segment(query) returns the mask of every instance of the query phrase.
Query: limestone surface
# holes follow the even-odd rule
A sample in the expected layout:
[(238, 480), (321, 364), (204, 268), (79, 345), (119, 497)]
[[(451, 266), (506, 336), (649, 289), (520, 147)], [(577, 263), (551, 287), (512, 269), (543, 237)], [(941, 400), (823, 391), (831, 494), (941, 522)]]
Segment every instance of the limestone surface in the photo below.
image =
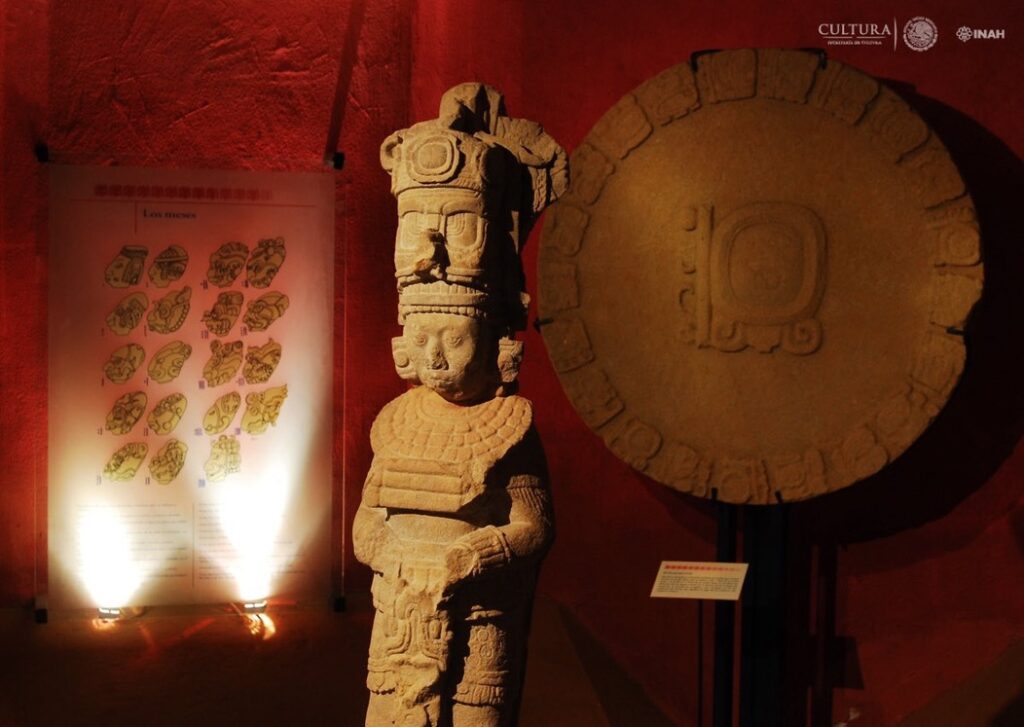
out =
[(536, 570), (553, 537), (553, 520), (545, 461), (532, 420), (532, 405), (514, 392), (523, 346), (513, 335), (525, 322), (526, 299), (519, 252), (536, 215), (563, 191), (569, 176), (564, 152), (536, 123), (507, 116), (501, 94), (486, 85), (458, 85), (443, 96), (438, 117), (394, 133), (381, 147), (381, 163), (390, 174), (400, 213), (394, 254), (403, 334), (391, 342), (397, 372), (414, 387), (384, 407), (372, 426), (373, 459), (352, 531), (356, 557), (374, 571), (373, 598), (376, 614), (371, 637), (367, 683), (371, 696), (365, 724), (472, 727), (511, 724), (517, 709)]

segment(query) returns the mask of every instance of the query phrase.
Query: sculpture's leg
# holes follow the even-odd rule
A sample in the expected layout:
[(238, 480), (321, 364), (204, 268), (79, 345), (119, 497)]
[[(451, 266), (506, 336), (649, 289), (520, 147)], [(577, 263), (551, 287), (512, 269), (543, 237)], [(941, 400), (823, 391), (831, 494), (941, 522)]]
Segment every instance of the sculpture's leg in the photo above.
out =
[(397, 702), (395, 674), (386, 657), (386, 643), (395, 640), (396, 620), (378, 607), (371, 632), (367, 676), (367, 688), (371, 691), (366, 718), (366, 727), (391, 727), (394, 723)]
[(511, 715), (504, 715), (501, 708), (488, 705), (470, 705), (455, 703), (452, 710), (453, 718), (453, 727), (504, 727), (511, 724), (510, 720)]
[(517, 643), (522, 634), (516, 633), (518, 621), (514, 616), (499, 615), (468, 621), (464, 624), (465, 654), (462, 664), (462, 672), (455, 690), (452, 714), (454, 727), (504, 727), (511, 724), (519, 685), (515, 683), (519, 672)]
[(396, 590), (386, 580), (379, 578), (374, 581), (373, 593), (376, 613), (371, 634), (367, 670), (367, 686), (371, 693), (366, 719), (366, 727), (435, 727), (442, 724), (442, 688), (448, 657), (448, 615), (437, 610), (431, 597), (406, 585)]
[(384, 694), (375, 693), (371, 691), (365, 721), (366, 727), (390, 727), (394, 724), (393, 719), (393, 715), (395, 711), (395, 702), (396, 698), (393, 692)]
[(426, 704), (405, 705), (401, 702), (401, 698), (394, 693), (384, 694), (377, 694), (371, 693), (366, 718), (366, 727), (434, 727), (441, 724), (439, 700), (433, 700)]

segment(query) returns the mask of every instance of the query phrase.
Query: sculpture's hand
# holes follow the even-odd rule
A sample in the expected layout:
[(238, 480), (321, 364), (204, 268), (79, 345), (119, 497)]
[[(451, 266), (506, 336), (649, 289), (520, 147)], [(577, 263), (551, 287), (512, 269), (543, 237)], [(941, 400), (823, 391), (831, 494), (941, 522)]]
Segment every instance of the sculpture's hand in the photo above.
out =
[(459, 584), (477, 574), (480, 569), (480, 558), (478, 553), (468, 544), (461, 542), (455, 542), (447, 551), (445, 555), (445, 565), (446, 573), (444, 590), (449, 593)]

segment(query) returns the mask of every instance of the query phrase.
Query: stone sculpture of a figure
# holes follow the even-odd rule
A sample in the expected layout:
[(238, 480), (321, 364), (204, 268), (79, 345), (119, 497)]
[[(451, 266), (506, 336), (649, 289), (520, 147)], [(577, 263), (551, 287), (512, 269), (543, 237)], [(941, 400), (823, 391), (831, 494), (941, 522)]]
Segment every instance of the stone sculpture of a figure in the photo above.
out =
[(514, 394), (523, 345), (512, 336), (525, 325), (526, 298), (519, 250), (538, 214), (564, 191), (569, 178), (565, 153), (537, 123), (507, 116), (502, 96), (491, 87), (470, 82), (450, 89), (441, 100), (439, 117), (394, 133), (381, 145), (381, 161), (391, 176), (399, 214), (395, 259), (402, 336), (392, 340), (397, 373), (415, 386), (382, 408), (370, 431), (374, 456), (352, 532), (356, 557), (374, 571), (372, 592), (376, 611), (369, 652), (367, 726), (506, 725), (514, 721), (525, 662), (525, 642), (537, 568), (554, 535), (545, 461), (533, 423), (531, 402)]

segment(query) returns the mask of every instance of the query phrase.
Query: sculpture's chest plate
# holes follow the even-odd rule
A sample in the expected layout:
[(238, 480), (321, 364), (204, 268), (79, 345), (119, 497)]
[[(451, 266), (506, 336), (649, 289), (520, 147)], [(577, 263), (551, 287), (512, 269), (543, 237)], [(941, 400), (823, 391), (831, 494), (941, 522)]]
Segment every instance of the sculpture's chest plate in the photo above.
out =
[(421, 386), (408, 392), (387, 405), (375, 421), (371, 433), (375, 461), (364, 497), (371, 506), (453, 514), (485, 492), (489, 472), (523, 437), (531, 424), (532, 408), (527, 400), (515, 396), (498, 398), (473, 406), (460, 406), (449, 403)]
[(454, 466), (431, 460), (403, 459), (390, 459), (379, 463), (380, 469), (380, 482), (377, 495), (379, 506), (390, 508), (422, 510), (433, 512), (455, 512), (482, 492), (485, 486), (484, 481), (476, 481), (466, 467)]

